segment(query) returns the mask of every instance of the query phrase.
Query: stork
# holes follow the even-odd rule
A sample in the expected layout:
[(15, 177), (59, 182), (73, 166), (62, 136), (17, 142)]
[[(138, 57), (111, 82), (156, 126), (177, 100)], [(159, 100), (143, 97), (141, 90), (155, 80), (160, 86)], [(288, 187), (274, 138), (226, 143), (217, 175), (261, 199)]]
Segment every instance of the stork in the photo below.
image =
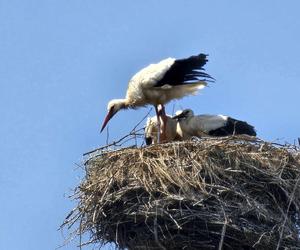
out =
[[(167, 142), (179, 140), (180, 141), (189, 139), (194, 136), (198, 137), (205, 136), (221, 136), (234, 135), (245, 134), (255, 136), (256, 134), (254, 127), (243, 121), (237, 120), (233, 118), (227, 116), (221, 115), (207, 115), (207, 114), (195, 116), (193, 111), (190, 109), (186, 109), (182, 111), (177, 111), (175, 116), (172, 117), (167, 115), (166, 138)], [(145, 129), (145, 140), (147, 145), (154, 144), (158, 142), (157, 131), (157, 117), (155, 116), (148, 119)]]
[(204, 135), (214, 136), (218, 136), (239, 135), (244, 134), (252, 136), (256, 136), (255, 130), (253, 126), (248, 124), (247, 122), (238, 120), (228, 116), (222, 115), (213, 115), (207, 114), (199, 115), (195, 116), (193, 111), (190, 109), (185, 109), (185, 110), (177, 112), (173, 119), (177, 119), (178, 122), (176, 131), (181, 138), (187, 139), (193, 136), (197, 136), (200, 137)]
[(167, 58), (155, 64), (151, 64), (138, 72), (133, 76), (129, 82), (125, 99), (114, 99), (109, 102), (107, 107), (108, 111), (103, 123), (101, 130), (101, 133), (111, 118), (120, 110), (130, 108), (134, 109), (150, 104), (154, 105), (158, 122), (158, 125), (161, 136), (160, 141), (164, 140), (166, 117), (164, 104), (165, 104), (174, 99), (179, 99), (187, 95), (196, 94), (198, 90), (206, 86), (208, 81), (212, 81), (214, 80), (209, 74), (205, 73), (203, 67), (207, 61), (207, 55), (203, 54), (199, 54), (188, 58), (182, 59)]
[[(158, 142), (159, 135), (158, 124), (157, 116), (153, 116), (147, 120), (145, 128), (145, 139), (146, 145), (157, 144)], [(172, 117), (168, 115), (166, 115), (166, 121), (167, 119), (165, 130), (165, 142), (168, 142), (176, 140), (180, 140), (181, 139), (177, 137), (176, 129), (178, 121), (176, 119), (172, 119)]]

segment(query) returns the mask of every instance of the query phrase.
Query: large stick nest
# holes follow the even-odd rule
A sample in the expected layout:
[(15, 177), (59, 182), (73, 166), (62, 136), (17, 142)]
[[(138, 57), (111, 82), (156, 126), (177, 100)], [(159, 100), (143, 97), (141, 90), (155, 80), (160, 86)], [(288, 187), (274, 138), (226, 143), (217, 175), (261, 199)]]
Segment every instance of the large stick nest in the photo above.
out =
[(74, 209), (65, 221), (65, 225), (73, 225), (76, 220), (79, 224), (77, 234), (89, 233), (91, 243), (101, 243), (114, 242), (121, 249), (274, 249), (300, 249), (299, 236), (300, 177), (300, 160), (299, 151), (286, 146), (280, 146), (256, 140), (245, 140), (235, 137), (230, 138), (210, 139), (163, 144), (140, 148), (126, 148), (114, 151), (106, 151), (92, 157), (85, 162), (86, 176), (74, 195), (78, 200), (78, 207)]

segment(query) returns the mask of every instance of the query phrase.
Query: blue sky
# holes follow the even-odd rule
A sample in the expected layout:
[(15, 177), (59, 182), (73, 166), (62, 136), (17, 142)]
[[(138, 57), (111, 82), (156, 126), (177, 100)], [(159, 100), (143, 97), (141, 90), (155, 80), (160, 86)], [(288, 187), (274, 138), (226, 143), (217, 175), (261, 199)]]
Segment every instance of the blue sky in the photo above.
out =
[[(255, 126), (259, 137), (272, 141), (278, 139), (292, 143), (299, 136), (300, 50), (300, 34), (299, 1), (278, 1), (274, 0), (250, 1), (151, 0), (147, 1), (55, 0), (0, 0), (0, 113), (2, 117), (0, 125), (1, 144), (0, 195), (1, 212), (0, 217), (0, 249), (25, 250), (54, 249), (63, 242), (63, 237), (57, 229), (74, 204), (66, 198), (72, 188), (79, 183), (83, 173), (74, 164), (82, 162), (82, 154), (94, 148), (105, 144), (106, 135), (98, 133), (106, 111), (107, 102), (113, 98), (123, 98), (129, 78), (142, 67), (167, 57), (181, 58), (202, 52), (210, 55), (206, 70), (217, 80), (198, 95), (168, 104), (168, 113), (174, 108), (193, 108), (197, 114), (203, 113), (224, 114), (247, 121)], [(137, 111), (130, 110), (118, 113), (109, 123), (110, 139), (118, 138), (125, 134), (149, 111), (144, 108)], [(75, 241), (62, 249), (75, 249)]]

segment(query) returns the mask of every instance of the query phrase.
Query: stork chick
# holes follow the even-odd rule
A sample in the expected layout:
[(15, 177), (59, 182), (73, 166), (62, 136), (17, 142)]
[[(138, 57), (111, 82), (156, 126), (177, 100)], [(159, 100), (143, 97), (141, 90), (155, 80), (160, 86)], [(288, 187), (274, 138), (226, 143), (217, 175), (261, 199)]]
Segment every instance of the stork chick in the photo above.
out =
[[(157, 144), (159, 141), (159, 135), (158, 124), (157, 115), (147, 119), (145, 130), (145, 139), (146, 145)], [(165, 142), (168, 142), (180, 139), (181, 138), (177, 138), (176, 128), (177, 126), (177, 122), (174, 118), (173, 120), (169, 115), (166, 115), (167, 120), (166, 124), (165, 137)]]
[(200, 137), (204, 135), (217, 136), (239, 135), (244, 134), (252, 136), (256, 136), (256, 133), (254, 127), (246, 122), (235, 119), (228, 116), (222, 115), (214, 115), (206, 114), (194, 116), (194, 112), (190, 109), (185, 109), (185, 110), (177, 112), (173, 119), (177, 119), (178, 122), (176, 130), (178, 135), (184, 139), (188, 139), (194, 136)]
[[(210, 115), (206, 114), (202, 115), (194, 116), (194, 112), (190, 109), (186, 109), (182, 111), (177, 111), (175, 117), (167, 116), (166, 137), (164, 142), (188, 140), (193, 137), (210, 136), (220, 136), (237, 135), (244, 134), (253, 136), (257, 136), (254, 127), (243, 121), (237, 120), (228, 116), (220, 115)], [(157, 118), (155, 115), (154, 117), (148, 118), (145, 129), (145, 140), (147, 145), (154, 144), (158, 143), (158, 126)]]

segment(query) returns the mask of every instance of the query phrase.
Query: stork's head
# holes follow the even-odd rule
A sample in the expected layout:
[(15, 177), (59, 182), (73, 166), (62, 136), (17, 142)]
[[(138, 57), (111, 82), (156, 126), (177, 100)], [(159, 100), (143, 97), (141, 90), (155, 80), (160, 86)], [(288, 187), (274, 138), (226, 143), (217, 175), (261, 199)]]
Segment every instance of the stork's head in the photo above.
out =
[(158, 129), (158, 125), (156, 116), (155, 116), (151, 118), (148, 117), (145, 129), (145, 139), (146, 145), (150, 145), (154, 143), (157, 143), (157, 137)]
[(177, 120), (188, 119), (186, 118), (192, 117), (194, 116), (194, 112), (190, 109), (186, 109), (182, 110), (176, 111), (175, 116), (174, 116), (171, 118)]
[(105, 118), (102, 126), (101, 131), (101, 133), (106, 126), (109, 121), (119, 110), (124, 109), (127, 107), (126, 104), (126, 100), (124, 99), (112, 99), (108, 104), (107, 108), (108, 112)]

